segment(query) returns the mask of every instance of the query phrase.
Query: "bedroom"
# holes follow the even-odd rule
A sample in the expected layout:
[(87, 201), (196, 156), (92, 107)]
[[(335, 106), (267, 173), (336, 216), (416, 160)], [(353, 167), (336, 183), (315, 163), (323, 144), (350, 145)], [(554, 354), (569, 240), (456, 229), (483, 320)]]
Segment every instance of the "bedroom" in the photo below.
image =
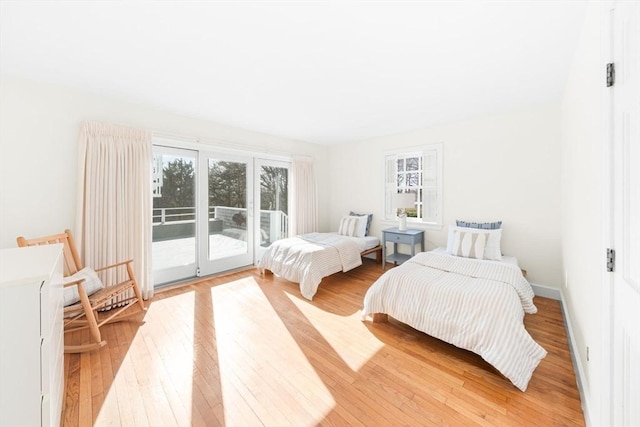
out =
[[(609, 418), (610, 402), (602, 392), (610, 365), (605, 359), (602, 299), (603, 197), (601, 193), (603, 167), (600, 160), (602, 125), (599, 120), (602, 108), (600, 43), (604, 31), (597, 4), (585, 8), (581, 31), (575, 33), (574, 51), (568, 53), (565, 84), (558, 86), (556, 99), (542, 104), (513, 106), (507, 110), (462, 117), (389, 136), (371, 137), (345, 144), (327, 146), (235, 127), (138, 103), (114, 90), (108, 96), (79, 89), (81, 77), (69, 84), (54, 84), (25, 76), (6, 75), (2, 64), (0, 123), (2, 158), (0, 248), (14, 247), (16, 235), (41, 235), (73, 227), (75, 214), (76, 156), (79, 123), (85, 119), (121, 124), (217, 141), (254, 151), (285, 153), (314, 157), (318, 183), (319, 229), (334, 230), (341, 216), (351, 210), (381, 212), (383, 152), (437, 141), (445, 143), (444, 191), (445, 199), (443, 225), (448, 225), (460, 218), (489, 220), (502, 219), (505, 225), (504, 251), (516, 256), (529, 273), (529, 281), (556, 295), (562, 292), (567, 316), (571, 319), (575, 356), (581, 369), (585, 416), (594, 426)], [(426, 230), (427, 249), (445, 245), (445, 230)], [(371, 231), (376, 234), (393, 225), (376, 218)], [(351, 172), (346, 180), (335, 170)], [(484, 88), (470, 88), (480, 93)]]

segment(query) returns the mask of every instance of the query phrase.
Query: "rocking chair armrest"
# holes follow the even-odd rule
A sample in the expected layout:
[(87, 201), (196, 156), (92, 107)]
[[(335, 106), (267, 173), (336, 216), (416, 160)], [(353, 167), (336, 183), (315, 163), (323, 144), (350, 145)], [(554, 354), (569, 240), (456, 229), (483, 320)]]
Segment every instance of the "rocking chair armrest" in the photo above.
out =
[(66, 283), (64, 283), (63, 287), (66, 288), (72, 286), (80, 285), (81, 283), (85, 281), (85, 279), (84, 278), (80, 278)]
[(107, 266), (99, 268), (94, 269), (94, 271), (98, 272), (101, 271), (116, 267), (127, 264), (131, 263), (134, 261), (131, 259), (129, 260), (128, 260), (120, 262)]

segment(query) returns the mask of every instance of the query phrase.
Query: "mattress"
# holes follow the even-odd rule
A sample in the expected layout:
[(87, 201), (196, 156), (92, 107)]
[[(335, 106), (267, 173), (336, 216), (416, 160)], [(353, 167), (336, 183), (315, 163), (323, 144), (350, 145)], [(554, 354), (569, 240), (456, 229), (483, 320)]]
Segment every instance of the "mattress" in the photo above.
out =
[[(354, 241), (358, 246), (361, 253), (369, 249), (375, 248), (376, 246), (380, 245), (380, 240), (378, 237), (374, 236), (356, 237), (342, 236), (343, 238)], [(334, 232), (330, 234), (337, 234), (337, 232)], [(315, 234), (314, 232), (309, 234)]]

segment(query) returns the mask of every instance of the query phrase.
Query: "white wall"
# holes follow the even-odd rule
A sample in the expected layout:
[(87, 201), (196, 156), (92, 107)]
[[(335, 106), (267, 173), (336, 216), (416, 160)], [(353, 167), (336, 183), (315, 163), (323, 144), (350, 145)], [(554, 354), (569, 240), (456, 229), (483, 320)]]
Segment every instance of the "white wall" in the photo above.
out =
[[(219, 141), (225, 145), (260, 152), (312, 156), (315, 161), (319, 182), (326, 181), (328, 173), (326, 167), (327, 147), (280, 138), (174, 114), (123, 101), (63, 87), (10, 77), (2, 76), (0, 86), (0, 248), (16, 247), (15, 238), (20, 235), (34, 237), (74, 228), (76, 196), (76, 149), (80, 123), (84, 120), (100, 121), (188, 136), (196, 136), (208, 141)], [(319, 185), (319, 204), (326, 207), (328, 195), (325, 187)], [(320, 211), (320, 226), (326, 227), (328, 215), (325, 211)]]
[[(373, 139), (330, 149), (331, 179), (330, 205), (331, 211), (330, 224), (336, 229), (340, 217), (352, 210), (374, 213), (372, 233), (381, 237), (381, 229), (398, 225), (394, 223), (383, 223), (383, 153), (388, 150), (437, 142), (444, 143), (444, 225), (455, 224), (456, 218), (471, 221), (503, 220), (503, 253), (518, 257), (522, 268), (527, 269), (530, 282), (560, 288), (560, 213), (559, 106), (549, 106), (530, 110), (498, 115), (411, 132)], [(426, 250), (446, 245), (446, 226), (440, 231), (426, 230)]]
[[(562, 103), (561, 129), (562, 153), (561, 159), (562, 181), (562, 226), (563, 292), (569, 317), (571, 321), (578, 361), (582, 367), (586, 382), (584, 389), (589, 418), (596, 425), (601, 424), (601, 377), (607, 370), (602, 364), (602, 319), (601, 298), (602, 294), (605, 246), (603, 242), (602, 192), (603, 178), (603, 97), (605, 61), (601, 52), (603, 33), (600, 18), (601, 5), (591, 3), (588, 8), (584, 25), (573, 60)], [(587, 362), (587, 346), (590, 346), (590, 356)]]

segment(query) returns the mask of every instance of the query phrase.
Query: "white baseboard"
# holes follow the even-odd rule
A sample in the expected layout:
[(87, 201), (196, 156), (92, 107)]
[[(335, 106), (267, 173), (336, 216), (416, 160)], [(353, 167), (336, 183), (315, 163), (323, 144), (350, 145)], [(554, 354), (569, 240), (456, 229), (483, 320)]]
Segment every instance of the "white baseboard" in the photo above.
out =
[(556, 300), (560, 302), (562, 314), (565, 326), (571, 356), (577, 383), (577, 387), (579, 392), (586, 426), (591, 427), (590, 413), (588, 405), (590, 401), (587, 397), (587, 391), (584, 386), (587, 382), (586, 381), (585, 371), (580, 360), (577, 356), (578, 350), (569, 313), (566, 308), (564, 295), (560, 289), (553, 287), (530, 283), (535, 295)]
[(538, 296), (552, 299), (560, 301), (562, 300), (562, 295), (560, 289), (543, 285), (536, 284), (530, 283), (535, 295)]
[(559, 290), (560, 296), (561, 308), (566, 330), (570, 353), (571, 354), (574, 370), (576, 376), (577, 386), (580, 396), (586, 427), (590, 427), (592, 426), (589, 407), (590, 398), (587, 394), (588, 392), (584, 386), (587, 382), (585, 372), (581, 360), (577, 355), (579, 354), (571, 321), (570, 316), (567, 310), (563, 293)]

